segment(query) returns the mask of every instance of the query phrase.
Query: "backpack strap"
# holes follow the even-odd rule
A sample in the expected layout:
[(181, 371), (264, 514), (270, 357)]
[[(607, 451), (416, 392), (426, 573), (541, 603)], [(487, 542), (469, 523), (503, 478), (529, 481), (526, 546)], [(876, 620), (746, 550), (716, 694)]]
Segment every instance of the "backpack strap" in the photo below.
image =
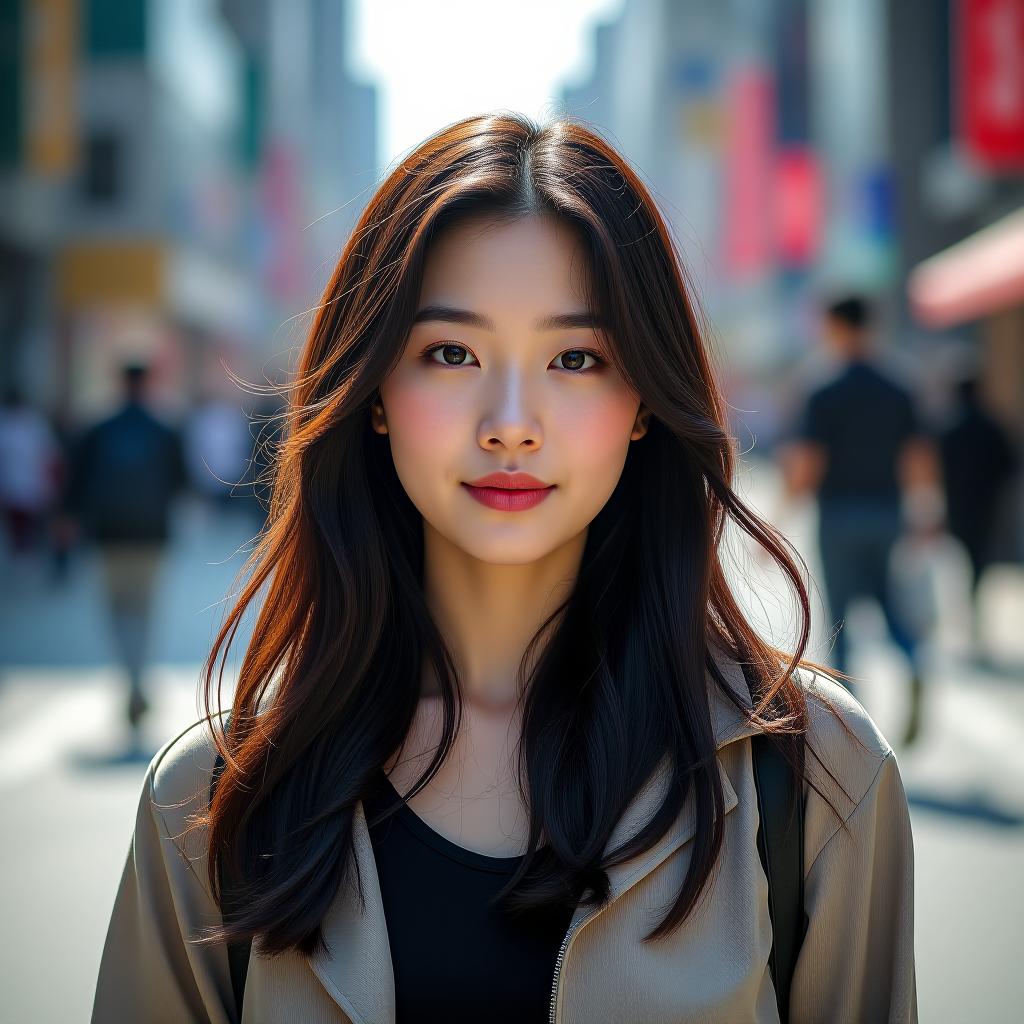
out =
[(769, 965), (782, 1023), (788, 1020), (791, 982), (797, 958), (807, 928), (807, 916), (804, 907), (804, 810), (801, 787), (796, 784), (792, 767), (767, 734), (760, 733), (752, 736), (752, 757), (760, 820), (757, 835), (758, 850), (768, 882), (768, 900), (773, 936)]
[[(237, 1021), (241, 1021), (245, 985), (251, 949), (251, 941), (227, 943), (227, 950), (232, 987), (236, 1007)], [(223, 863), (218, 857), (218, 877), (221, 896), (222, 919), (226, 920), (234, 916), (239, 909), (233, 890), (225, 887), (225, 875)], [(223, 757), (218, 750), (211, 780), (209, 797), (211, 806), (216, 787), (225, 766)], [(230, 711), (224, 716), (224, 730), (227, 735), (230, 722)]]

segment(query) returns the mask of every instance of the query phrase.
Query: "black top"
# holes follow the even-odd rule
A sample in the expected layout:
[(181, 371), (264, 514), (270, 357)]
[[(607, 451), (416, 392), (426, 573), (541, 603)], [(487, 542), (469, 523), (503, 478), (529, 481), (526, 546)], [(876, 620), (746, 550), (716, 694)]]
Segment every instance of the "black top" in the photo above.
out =
[[(432, 829), (410, 807), (403, 805), (395, 815), (369, 828), (379, 879), (395, 976), (397, 1024), (479, 1022), (527, 1024), (547, 1022), (555, 962), (575, 908), (534, 913), (530, 917), (514, 918), (488, 903), (519, 864), (521, 857), (491, 857), (460, 847)], [(369, 822), (399, 796), (382, 771), (378, 789), (363, 805)]]
[(831, 503), (868, 502), (899, 506), (899, 488), (896, 467), (899, 450), (908, 439), (921, 430), (912, 396), (906, 389), (866, 360), (853, 360), (834, 380), (812, 393), (806, 403), (799, 430), (800, 436), (825, 446), (828, 465), (817, 495), (825, 508)]

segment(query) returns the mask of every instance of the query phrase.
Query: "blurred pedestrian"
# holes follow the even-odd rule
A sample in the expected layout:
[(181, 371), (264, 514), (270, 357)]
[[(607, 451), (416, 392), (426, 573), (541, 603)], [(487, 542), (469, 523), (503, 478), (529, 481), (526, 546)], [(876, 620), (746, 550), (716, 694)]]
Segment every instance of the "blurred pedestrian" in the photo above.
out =
[(0, 413), (0, 507), (11, 553), (16, 556), (31, 554), (40, 542), (47, 516), (56, 497), (56, 485), (60, 455), (58, 443), (46, 417), (27, 403), (18, 387), (11, 387), (6, 393)]
[(74, 447), (63, 508), (82, 533), (97, 544), (113, 631), (128, 683), (127, 718), (137, 744), (139, 723), (149, 707), (143, 680), (145, 651), (154, 594), (169, 533), (169, 513), (173, 498), (187, 483), (182, 441), (176, 430), (161, 422), (144, 404), (148, 368), (133, 362), (123, 367), (124, 404), (119, 411), (88, 429)]
[(840, 365), (834, 377), (809, 394), (797, 422), (796, 438), (780, 452), (780, 461), (789, 494), (813, 493), (818, 497), (820, 561), (832, 620), (838, 626), (832, 656), (834, 667), (845, 674), (849, 671), (849, 648), (845, 622), (850, 604), (858, 597), (872, 597), (881, 607), (891, 638), (906, 654), (910, 667), (910, 709), (902, 741), (909, 745), (919, 734), (923, 696), (923, 677), (920, 627), (905, 614), (895, 596), (890, 567), (894, 551), (905, 529), (903, 493), (911, 488), (934, 484), (936, 475), (934, 445), (926, 435), (910, 392), (879, 365), (872, 339), (871, 308), (862, 296), (849, 296), (825, 305), (822, 337)]
[(958, 384), (959, 403), (952, 419), (940, 433), (940, 446), (945, 494), (946, 522), (949, 532), (963, 544), (967, 554), (971, 573), (972, 635), (977, 651), (981, 656), (977, 596), (981, 577), (995, 557), (994, 541), (1001, 499), (1018, 466), (1018, 458), (1005, 429), (984, 407), (979, 398), (977, 377), (969, 376)]

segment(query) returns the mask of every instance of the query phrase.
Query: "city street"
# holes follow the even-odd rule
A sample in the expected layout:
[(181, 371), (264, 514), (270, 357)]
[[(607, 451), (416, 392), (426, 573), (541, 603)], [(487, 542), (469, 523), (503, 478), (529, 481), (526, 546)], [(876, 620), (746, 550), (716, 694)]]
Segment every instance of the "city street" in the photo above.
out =
[[(399, 545), (389, 451), (435, 538), (423, 581), (472, 701), (477, 810), (434, 789), (420, 809), (480, 851), (507, 852), (509, 816), (523, 809), (504, 783), (514, 662), (541, 606), (574, 583), (567, 561), (628, 451), (628, 524), (616, 523), (621, 566), (599, 570), (594, 593), (626, 596), (612, 621), (604, 599), (576, 601), (580, 633), (548, 662), (587, 665), (588, 636), (622, 635), (607, 658), (636, 707), (615, 708), (604, 678), (554, 680), (583, 688), (624, 756), (693, 729), (654, 688), (674, 676), (673, 630), (698, 664), (722, 623), (740, 649), (747, 624), (781, 658), (837, 668), (895, 754), (914, 825), (915, 949), (906, 941), (907, 843), (860, 802), (842, 858), (817, 857), (850, 908), (814, 949), (834, 958), (802, 1021), (907, 1024), (911, 953), (924, 1024), (1024, 1022), (1024, 300), (1024, 0), (746, 0), (742, 3), (606, 0), (504, 5), (356, 0), (9, 0), (0, 22), (0, 811), (3, 817), (0, 1023), (88, 1021), (114, 899), (129, 854), (146, 771), (158, 751), (233, 699), (267, 581), (214, 662), (208, 699), (205, 662), (238, 597), (278, 471), (285, 599), (311, 626), (302, 640), (303, 683), (342, 678), (379, 621), (415, 683), (418, 657), (374, 604), (382, 550)], [(558, 988), (559, 1018), (702, 1019), (731, 1024), (765, 1017), (766, 990), (751, 982), (753, 939), (700, 912), (635, 972), (631, 944), (652, 909), (635, 891), (620, 902), (623, 941), (599, 964), (609, 991)], [(397, 956), (399, 1022), (442, 994), (445, 1023), (522, 1024), (542, 946), (478, 916), (481, 900), (464, 900), (459, 951), (429, 964)], [(115, 927), (96, 1014), (106, 1020), (217, 1016), (217, 994), (200, 984), (188, 1009), (153, 991), (160, 950)], [(748, 818), (728, 846), (730, 877), (710, 906), (730, 923), (762, 862)], [(279, 1019), (318, 1019), (329, 982), (292, 986), (279, 962), (263, 965)], [(540, 702), (536, 728), (569, 751), (601, 751), (583, 712), (567, 731), (555, 701)], [(554, 845), (600, 817), (592, 792), (543, 805)], [(304, 527), (323, 507), (344, 517), (321, 551)], [(204, 910), (177, 901), (162, 924), (189, 937)], [(735, 441), (735, 496), (709, 476)], [(640, 976), (664, 971), (665, 987), (620, 983), (606, 967)], [(883, 836), (884, 857), (859, 857), (855, 835)], [(827, 741), (807, 772), (850, 762)], [(475, 518), (546, 501), (521, 522)], [(442, 870), (419, 891), (465, 893)], [(353, 631), (334, 621), (339, 606), (367, 612)], [(548, 778), (576, 783), (584, 769), (566, 762)], [(895, 852), (902, 884), (879, 885)], [(700, 973), (694, 985), (675, 975), (676, 960)], [(430, 728), (431, 709), (421, 702), (412, 725)], [(294, 809), (288, 786), (266, 791)]]
[[(145, 760), (120, 761), (122, 697), (112, 659), (94, 562), (87, 552), (73, 562), (69, 579), (59, 585), (50, 581), (47, 566), (5, 564), (6, 583), (0, 596), (0, 799), (7, 840), (2, 851), (2, 899), (9, 925), (3, 930), (5, 1021), (75, 1021), (87, 1019), (108, 915), (131, 835)], [(1024, 621), (1024, 581), (1017, 572), (997, 568), (983, 590), (986, 629), (998, 658), (990, 669), (972, 668), (956, 649), (956, 599), (944, 604), (921, 740), (909, 750), (898, 746), (904, 710), (903, 664), (879, 634), (879, 618), (869, 606), (854, 621), (858, 638), (855, 675), (864, 678), (861, 699), (896, 750), (912, 806), (916, 847), (917, 954), (920, 1020), (930, 1022), (1003, 1022), (1022, 1018), (1024, 977), (1018, 968), (1024, 901), (1024, 690), (1019, 622)], [(242, 515), (216, 520), (202, 507), (184, 506), (160, 595), (151, 650), (153, 709), (146, 726), (151, 751), (199, 716), (197, 688), (200, 668), (255, 523)], [(787, 512), (779, 525), (815, 568), (807, 509)], [(762, 512), (777, 511), (772, 474), (763, 469), (752, 479)], [(824, 660), (820, 626), (810, 656)], [(788, 622), (783, 607), (768, 612), (771, 622)]]

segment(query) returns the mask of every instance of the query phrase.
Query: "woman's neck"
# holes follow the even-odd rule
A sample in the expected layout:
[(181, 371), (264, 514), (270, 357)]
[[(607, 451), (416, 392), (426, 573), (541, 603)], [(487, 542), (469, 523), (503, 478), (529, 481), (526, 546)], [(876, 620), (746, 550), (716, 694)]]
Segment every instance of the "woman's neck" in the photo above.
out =
[[(425, 523), (424, 542), (424, 587), (427, 605), (453, 655), (459, 674), (464, 700), (484, 713), (509, 714), (518, 701), (517, 669), (528, 643), (545, 619), (570, 593), (578, 574), (586, 538), (586, 530), (536, 562), (509, 565), (484, 562), (473, 557)], [(535, 659), (541, 653), (543, 643), (534, 652)]]

